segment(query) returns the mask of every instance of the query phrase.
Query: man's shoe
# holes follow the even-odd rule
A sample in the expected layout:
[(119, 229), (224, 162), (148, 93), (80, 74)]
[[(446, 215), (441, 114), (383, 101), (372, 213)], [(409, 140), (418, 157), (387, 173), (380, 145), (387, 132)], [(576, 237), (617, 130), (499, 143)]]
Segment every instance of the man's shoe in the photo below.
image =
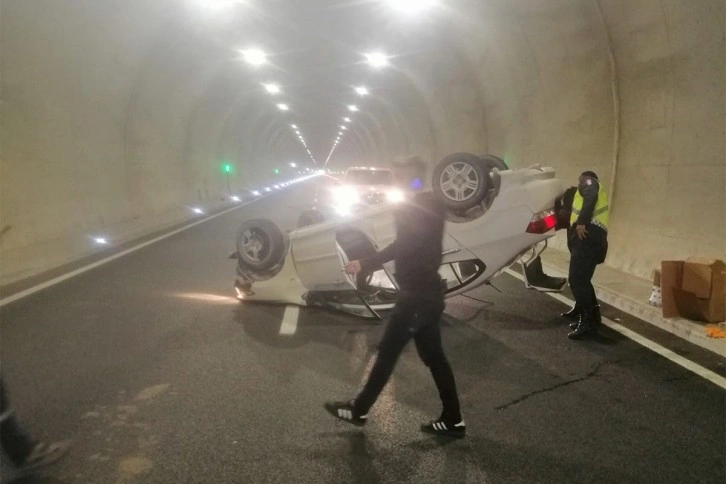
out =
[(578, 339), (586, 335), (597, 333), (598, 328), (596, 316), (596, 313), (599, 314), (599, 306), (594, 306), (590, 308), (583, 309), (579, 322), (572, 332), (568, 333), (568, 338), (573, 339)]
[(582, 312), (580, 307), (576, 304), (571, 309), (566, 312), (562, 313), (561, 314), (560, 316), (566, 319), (571, 319), (569, 320), (577, 321), (579, 318)]
[[(602, 319), (599, 305), (597, 305), (592, 308), (591, 319), (592, 324), (597, 328), (601, 327), (602, 323)], [(575, 330), (580, 323), (579, 320), (569, 324), (570, 329)]]
[(456, 424), (448, 423), (440, 419), (436, 419), (426, 424), (421, 425), (421, 431), (431, 434), (445, 436), (455, 438), (464, 438), (466, 435), (466, 428), (465, 423), (463, 420)]
[(28, 456), (19, 466), (20, 471), (31, 471), (45, 467), (55, 463), (66, 455), (69, 451), (71, 440), (55, 442), (50, 443), (40, 442), (36, 444)]
[(345, 402), (327, 402), (324, 406), (330, 414), (339, 419), (360, 427), (366, 424), (368, 415), (360, 415), (356, 413), (353, 400)]
[(593, 324), (589, 323), (579, 323), (573, 331), (568, 334), (568, 338), (577, 340), (587, 335), (595, 334), (597, 333), (597, 329)]
[(582, 308), (576, 303), (570, 310), (566, 312), (561, 314), (562, 317), (574, 321), (569, 324), (570, 330), (575, 330), (580, 323), (581, 318), (583, 314)]

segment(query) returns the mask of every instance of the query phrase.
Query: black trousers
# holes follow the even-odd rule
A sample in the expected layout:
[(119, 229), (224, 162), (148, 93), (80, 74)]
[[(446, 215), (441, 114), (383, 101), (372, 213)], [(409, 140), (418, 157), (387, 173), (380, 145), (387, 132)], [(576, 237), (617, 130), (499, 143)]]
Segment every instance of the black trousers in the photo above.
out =
[(379, 346), (376, 360), (367, 381), (355, 401), (355, 412), (365, 416), (373, 405), (388, 381), (400, 355), (407, 343), (413, 339), (421, 359), (429, 368), (436, 384), (443, 407), (441, 418), (448, 422), (457, 423), (462, 419), (454, 375), (442, 346), (440, 328), (440, 319), (444, 309), (443, 297), (438, 293), (428, 297), (424, 294), (419, 293), (410, 295), (401, 294), (391, 315), (389, 322)]
[(578, 240), (570, 242), (570, 248), (571, 256), (569, 270), (569, 283), (577, 305), (586, 309), (592, 308), (598, 304), (595, 291), (591, 281), (597, 265), (604, 259), (603, 254), (603, 247), (600, 241), (588, 238), (582, 240)]
[(15, 465), (21, 465), (30, 454), (34, 446), (32, 439), (24, 432), (10, 407), (7, 394), (1, 378), (0, 379), (0, 440), (3, 450)]

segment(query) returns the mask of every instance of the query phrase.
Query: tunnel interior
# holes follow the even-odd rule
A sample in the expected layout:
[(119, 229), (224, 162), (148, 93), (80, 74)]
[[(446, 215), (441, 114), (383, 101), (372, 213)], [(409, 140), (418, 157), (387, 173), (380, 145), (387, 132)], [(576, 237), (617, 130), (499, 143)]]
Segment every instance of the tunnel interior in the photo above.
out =
[[(431, 164), (454, 151), (497, 155), (514, 169), (539, 164), (554, 167), (566, 186), (574, 185), (580, 172), (594, 169), (610, 195), (611, 223), (609, 265), (646, 278), (661, 260), (697, 256), (726, 258), (726, 4), (718, 0), (635, 0), (624, 2), (601, 0), (440, 0), (421, 12), (402, 11), (383, 1), (265, 0), (73, 0), (6, 0), (2, 2), (1, 171), (2, 283), (9, 283), (88, 254), (94, 234), (112, 232), (120, 241), (189, 217), (189, 206), (218, 203), (233, 195), (295, 177), (305, 168), (341, 170), (349, 166), (387, 166), (397, 155), (418, 154)], [(243, 55), (257, 48), (268, 54), (265, 65), (249, 65)], [(384, 52), (388, 65), (376, 68), (368, 64), (364, 53)], [(276, 83), (281, 93), (268, 94), (266, 83)], [(361, 97), (354, 88), (365, 86), (369, 94)]]

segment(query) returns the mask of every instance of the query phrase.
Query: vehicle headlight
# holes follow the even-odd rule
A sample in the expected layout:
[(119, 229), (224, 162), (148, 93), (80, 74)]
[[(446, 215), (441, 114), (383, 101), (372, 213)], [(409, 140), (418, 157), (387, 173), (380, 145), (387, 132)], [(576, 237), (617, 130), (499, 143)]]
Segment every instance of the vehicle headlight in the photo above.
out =
[(393, 203), (399, 203), (403, 201), (404, 201), (404, 195), (402, 191), (397, 189), (394, 189), (387, 192), (387, 200)]
[(334, 199), (337, 204), (348, 205), (352, 205), (360, 202), (360, 196), (358, 192), (355, 188), (347, 186), (342, 186), (335, 189), (333, 193)]

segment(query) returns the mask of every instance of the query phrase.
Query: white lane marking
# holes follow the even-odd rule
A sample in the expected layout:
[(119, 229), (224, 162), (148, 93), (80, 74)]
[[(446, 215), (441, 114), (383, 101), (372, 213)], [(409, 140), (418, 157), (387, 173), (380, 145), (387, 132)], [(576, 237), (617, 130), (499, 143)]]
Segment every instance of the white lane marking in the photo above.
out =
[(289, 305), (286, 306), (281, 326), (279, 332), (280, 335), (294, 335), (296, 332), (300, 310), (299, 306)]
[(175, 230), (130, 248), (118, 253), (54, 278), (32, 287), (16, 293), (0, 300), (0, 307), (1, 307), (76, 276), (131, 253), (193, 227), (248, 205), (266, 197), (262, 197), (253, 201), (238, 205), (221, 212)]
[[(603, 316), (602, 320), (603, 324), (620, 333), (639, 344), (664, 357), (684, 368), (709, 381), (726, 390), (726, 378), (719, 375), (689, 360), (666, 348), (631, 330)], [(560, 294), (547, 292), (546, 294), (561, 302), (571, 306), (574, 306), (574, 301)], [(524, 277), (511, 269), (505, 271), (510, 275), (524, 282)]]

